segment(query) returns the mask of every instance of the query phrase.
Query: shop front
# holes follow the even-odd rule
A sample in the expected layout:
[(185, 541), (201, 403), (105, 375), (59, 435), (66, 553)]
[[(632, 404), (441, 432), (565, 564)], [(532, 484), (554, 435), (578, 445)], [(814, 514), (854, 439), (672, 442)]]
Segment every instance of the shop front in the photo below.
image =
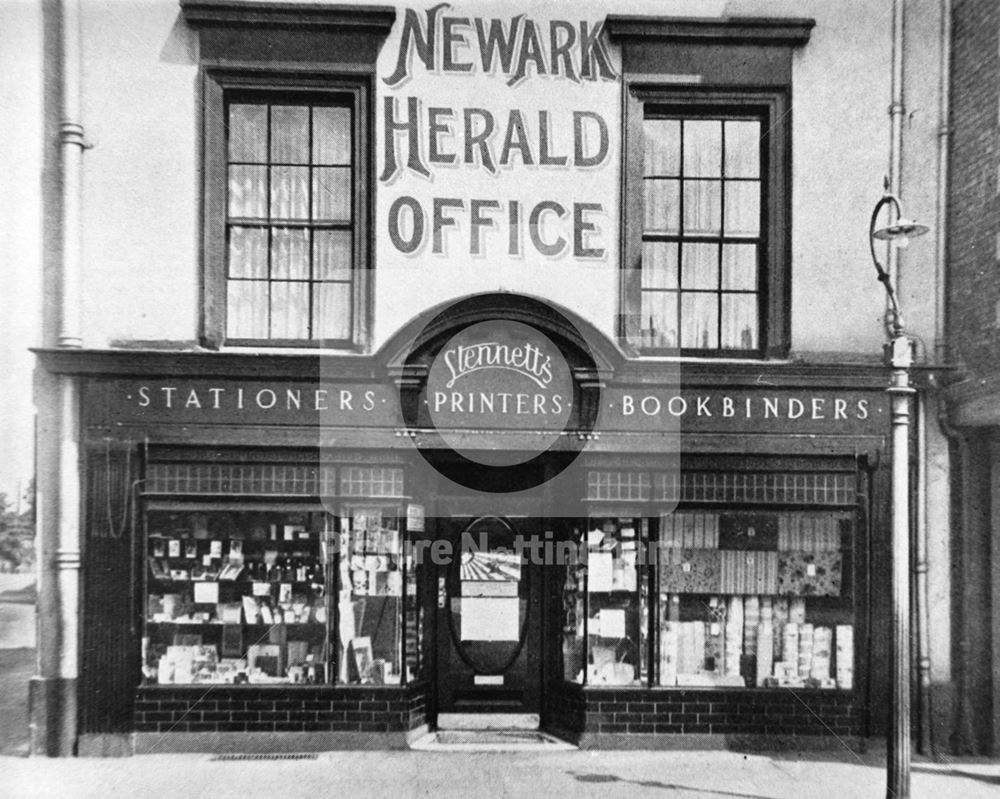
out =
[(878, 735), (886, 663), (881, 615), (886, 549), (880, 517), (886, 406), (876, 369), (708, 364), (678, 365), (631, 358), (578, 319), (523, 296), (481, 295), (414, 321), (375, 356), (313, 358), (211, 354), (49, 352), (39, 355), (49, 370), (81, 376), (85, 436), (79, 749), (81, 753), (131, 750), (403, 747), (458, 714), (508, 714), (585, 746), (662, 746), (784, 740), (827, 742)]

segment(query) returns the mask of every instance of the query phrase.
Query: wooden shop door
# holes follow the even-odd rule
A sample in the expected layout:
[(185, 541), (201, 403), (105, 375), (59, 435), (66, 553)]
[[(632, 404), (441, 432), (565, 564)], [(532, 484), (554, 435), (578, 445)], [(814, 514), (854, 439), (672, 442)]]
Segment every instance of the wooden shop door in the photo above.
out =
[(450, 564), (438, 564), (437, 639), (437, 702), (439, 714), (462, 713), (505, 713), (538, 714), (540, 699), (541, 567), (531, 564), (527, 553), (515, 553), (516, 539), (536, 534), (540, 528), (537, 520), (482, 516), (478, 518), (453, 519), (447, 525), (453, 552)]

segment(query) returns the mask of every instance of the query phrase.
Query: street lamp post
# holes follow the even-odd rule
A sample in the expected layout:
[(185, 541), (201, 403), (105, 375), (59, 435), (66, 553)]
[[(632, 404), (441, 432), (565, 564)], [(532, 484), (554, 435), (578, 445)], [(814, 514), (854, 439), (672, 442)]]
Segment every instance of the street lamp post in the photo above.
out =
[[(910, 547), (909, 476), (909, 424), (911, 396), (914, 392), (909, 379), (909, 371), (912, 364), (912, 342), (905, 333), (903, 320), (891, 274), (878, 259), (875, 249), (875, 240), (888, 241), (895, 246), (905, 246), (906, 239), (928, 233), (928, 228), (903, 217), (901, 205), (897, 197), (887, 192), (876, 205), (871, 216), (869, 240), (872, 259), (889, 301), (887, 328), (889, 339), (884, 351), (884, 361), (891, 371), (891, 380), (886, 392), (890, 395), (892, 435), (892, 564), (891, 667), (890, 681), (891, 695), (890, 719), (887, 740), (887, 799), (910, 799), (910, 615), (909, 574)], [(887, 205), (890, 209), (890, 225), (876, 229), (879, 215)]]

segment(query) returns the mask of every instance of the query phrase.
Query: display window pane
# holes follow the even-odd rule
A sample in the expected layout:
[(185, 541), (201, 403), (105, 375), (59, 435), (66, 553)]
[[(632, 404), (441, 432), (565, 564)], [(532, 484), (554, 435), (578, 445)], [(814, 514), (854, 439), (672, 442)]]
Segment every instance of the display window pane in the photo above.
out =
[(683, 511), (660, 515), (657, 567), (658, 603), (658, 639), (656, 649), (656, 683), (662, 686), (747, 687), (852, 689), (854, 664), (853, 558), (854, 530), (853, 516), (850, 512)]
[(360, 685), (398, 685), (415, 678), (419, 654), (416, 644), (420, 634), (419, 608), (412, 608), (410, 615), (404, 615), (404, 585), (409, 596), (415, 599), (416, 575), (409, 553), (404, 551), (404, 539), (399, 506), (354, 505), (346, 507), (341, 519), (340, 548), (340, 581), (337, 636), (339, 644), (340, 664), (337, 682)]
[(588, 522), (586, 534), (586, 608), (587, 655), (586, 684), (596, 686), (606, 685), (635, 686), (642, 685), (647, 672), (646, 666), (648, 609), (645, 587), (640, 591), (640, 585), (646, 583), (640, 552), (644, 547), (647, 526), (644, 520), (621, 517), (591, 517)]
[(323, 683), (329, 680), (331, 659), (327, 594), (330, 558), (330, 518), (323, 512), (249, 511), (186, 511), (152, 510), (147, 513), (145, 620), (142, 659), (146, 684), (222, 684)]

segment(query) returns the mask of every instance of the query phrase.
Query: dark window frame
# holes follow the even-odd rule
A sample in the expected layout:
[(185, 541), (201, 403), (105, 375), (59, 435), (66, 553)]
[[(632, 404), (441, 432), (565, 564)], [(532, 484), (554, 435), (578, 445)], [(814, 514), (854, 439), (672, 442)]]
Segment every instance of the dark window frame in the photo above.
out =
[(700, 116), (758, 118), (765, 132), (761, 166), (761, 225), (758, 267), (758, 347), (752, 350), (713, 348), (640, 349), (643, 355), (679, 354), (683, 356), (740, 358), (785, 357), (790, 346), (790, 214), (791, 192), (790, 106), (787, 91), (780, 89), (753, 90), (668, 88), (645, 81), (629, 81), (625, 88), (623, 194), (624, 198), (622, 239), (623, 249), (620, 287), (621, 307), (619, 334), (627, 342), (637, 342), (641, 309), (641, 270), (643, 235), (643, 125), (651, 110), (696, 119)]
[[(371, 143), (373, 82), (369, 76), (339, 77), (265, 74), (224, 69), (206, 69), (204, 88), (204, 199), (203, 338), (211, 345), (274, 347), (363, 349), (369, 340), (372, 308), (371, 241), (372, 188), (374, 184), (374, 156)], [(352, 144), (354, 152), (354, 169), (352, 237), (352, 323), (349, 339), (231, 339), (226, 336), (228, 269), (227, 151), (226, 128), (229, 97), (242, 95), (275, 98), (312, 96), (319, 100), (335, 96), (349, 97), (352, 104)]]

